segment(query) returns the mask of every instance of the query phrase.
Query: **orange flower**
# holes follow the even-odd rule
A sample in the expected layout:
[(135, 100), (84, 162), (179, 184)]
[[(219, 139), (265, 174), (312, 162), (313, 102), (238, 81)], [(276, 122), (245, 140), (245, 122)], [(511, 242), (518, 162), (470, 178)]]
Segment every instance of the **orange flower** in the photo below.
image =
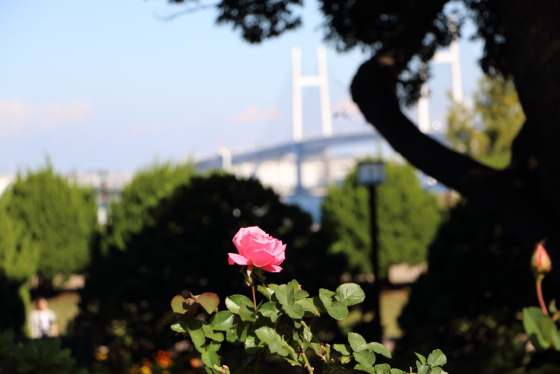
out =
[(200, 359), (196, 358), (191, 358), (189, 362), (192, 367), (195, 368), (200, 368), (204, 366), (203, 362)]

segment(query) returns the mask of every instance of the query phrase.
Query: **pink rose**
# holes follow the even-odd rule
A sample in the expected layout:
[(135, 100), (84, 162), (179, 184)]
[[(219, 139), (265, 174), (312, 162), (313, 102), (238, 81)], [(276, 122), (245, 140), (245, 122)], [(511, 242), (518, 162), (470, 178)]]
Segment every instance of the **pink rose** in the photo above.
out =
[(267, 271), (274, 272), (279, 272), (283, 269), (279, 265), (285, 260), (285, 251), (286, 245), (280, 241), (270, 236), (258, 227), (253, 227), (241, 228), (233, 238), (233, 242), (240, 254), (228, 253), (229, 258), (228, 261), (230, 265), (236, 264), (243, 265), (247, 265), (251, 268), (255, 266)]

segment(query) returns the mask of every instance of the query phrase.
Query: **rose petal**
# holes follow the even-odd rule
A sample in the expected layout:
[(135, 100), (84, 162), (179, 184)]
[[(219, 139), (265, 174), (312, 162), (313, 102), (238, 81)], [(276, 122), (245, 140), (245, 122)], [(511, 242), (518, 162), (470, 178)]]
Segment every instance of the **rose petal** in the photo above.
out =
[(253, 252), (252, 256), (251, 261), (254, 265), (261, 268), (267, 266), (271, 264), (275, 261), (275, 257), (271, 254), (265, 250), (258, 250)]
[(234, 244), (241, 255), (249, 259), (252, 257), (252, 253), (256, 250), (265, 248), (266, 242), (270, 241), (271, 239), (268, 234), (258, 227), (254, 226), (252, 227), (241, 228), (237, 233), (233, 239)]
[(271, 272), (280, 272), (282, 269), (282, 267), (274, 265), (269, 265), (261, 268), (263, 269), (263, 270)]
[(241, 265), (248, 265), (249, 263), (248, 259), (238, 254), (232, 253), (228, 253), (229, 259), (228, 257), (228, 262), (231, 266), (232, 265), (235, 263)]
[(276, 256), (276, 257), (285, 252), (286, 245), (284, 244), (282, 244), (282, 242), (278, 240), (276, 240), (275, 247), (271, 252), (272, 254)]

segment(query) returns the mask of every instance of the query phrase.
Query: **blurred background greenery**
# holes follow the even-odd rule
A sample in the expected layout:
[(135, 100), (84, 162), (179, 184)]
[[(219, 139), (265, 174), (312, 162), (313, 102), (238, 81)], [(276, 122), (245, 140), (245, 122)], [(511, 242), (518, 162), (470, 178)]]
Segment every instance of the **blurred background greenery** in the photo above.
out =
[[(248, 292), (237, 267), (226, 264), (227, 252), (235, 251), (231, 239), (240, 227), (257, 226), (288, 245), (283, 272), (269, 275), (269, 281), (277, 283), (296, 279), (313, 293), (321, 287), (334, 289), (341, 282), (355, 281), (366, 286), (371, 283), (369, 216), (366, 188), (356, 185), (356, 169), (350, 170), (345, 181), (330, 187), (322, 205), (321, 227), (313, 225), (311, 217), (297, 206), (284, 204), (277, 194), (253, 179), (240, 179), (221, 171), (200, 175), (192, 164), (154, 163), (139, 171), (111, 206), (107, 225), (97, 224), (94, 192), (71, 183), (47, 161), (45, 167), (19, 174), (16, 181), (0, 198), (0, 330), (13, 329), (22, 337), (26, 334), (25, 314), (34, 307), (31, 296), (45, 296), (58, 316), (61, 334), (90, 337), (89, 354), (95, 371), (107, 373), (157, 372), (182, 373), (199, 371), (199, 361), (189, 342), (160, 324), (174, 294), (214, 292), (221, 296)], [(387, 161), (387, 182), (378, 189), (378, 206), (382, 296), (381, 315), (386, 343), (393, 349), (397, 366), (409, 367), (411, 352), (425, 353), (438, 347), (448, 355), (450, 373), (504, 373), (523, 368), (529, 361), (527, 338), (523, 333), (519, 312), (524, 305), (535, 305), (528, 255), (488, 211), (447, 191), (437, 196), (421, 187), (414, 168), (402, 161)], [(454, 148), (499, 168), (507, 163), (513, 130), (502, 122), (522, 124), (523, 116), (511, 81), (482, 79), (473, 109), (454, 105), (450, 109), (448, 138)], [(376, 318), (366, 307), (356, 306), (345, 321), (318, 320), (315, 326), (323, 340), (330, 343)], [(390, 267), (401, 264), (418, 265), (425, 270), (414, 284), (392, 282)], [(85, 283), (67, 291), (62, 287), (72, 274), (82, 275)], [(238, 347), (233, 347), (224, 354), (235, 368)], [(281, 372), (286, 369), (271, 361), (266, 372)], [(557, 291), (545, 288), (547, 300), (556, 296)]]

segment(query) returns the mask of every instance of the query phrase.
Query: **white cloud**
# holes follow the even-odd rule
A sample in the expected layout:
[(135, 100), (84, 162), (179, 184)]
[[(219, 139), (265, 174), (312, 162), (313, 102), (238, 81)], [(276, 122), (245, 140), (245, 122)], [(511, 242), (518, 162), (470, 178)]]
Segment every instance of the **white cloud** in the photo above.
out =
[(92, 103), (89, 101), (78, 101), (70, 103), (64, 103), (56, 102), (40, 105), (27, 104), (20, 100), (6, 101), (0, 99), (0, 137), (5, 137), (19, 130), (23, 127), (36, 127), (49, 129), (55, 127), (79, 124), (86, 122), (90, 118), (92, 110)]
[(253, 106), (246, 107), (246, 109), (230, 118), (227, 122), (227, 125), (230, 127), (238, 125), (242, 125), (254, 123), (270, 121), (275, 120), (282, 117), (283, 113), (280, 109), (274, 108), (270, 108), (261, 111), (257, 107)]

